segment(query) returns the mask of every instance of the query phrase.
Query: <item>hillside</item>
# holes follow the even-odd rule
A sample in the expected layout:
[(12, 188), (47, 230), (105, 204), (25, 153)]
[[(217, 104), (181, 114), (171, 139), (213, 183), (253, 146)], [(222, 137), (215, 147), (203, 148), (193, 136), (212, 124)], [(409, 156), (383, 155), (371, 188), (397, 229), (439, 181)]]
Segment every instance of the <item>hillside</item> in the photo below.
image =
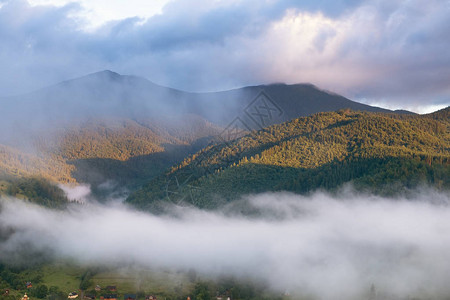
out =
[(129, 119), (113, 118), (101, 118), (80, 123), (76, 123), (71, 126), (51, 129), (32, 138), (32, 147), (27, 147), (23, 150), (6, 146), (0, 146), (0, 155), (2, 159), (0, 165), (0, 178), (8, 178), (8, 181), (20, 178), (41, 177), (54, 182), (64, 183), (83, 182), (91, 184), (93, 188), (109, 180), (113, 180), (118, 186), (125, 186), (129, 188), (160, 174), (173, 164), (181, 162), (186, 156), (197, 151), (206, 145), (209, 136), (217, 135), (221, 129), (213, 124), (193, 116), (188, 116), (182, 121), (172, 122), (168, 124), (152, 120), (147, 120), (140, 123)]
[[(10, 262), (0, 262), (0, 286), (2, 290), (9, 289), (9, 295), (0, 295), (1, 300), (12, 300), (19, 299), (26, 293), (33, 299), (49, 299), (60, 300), (67, 299), (68, 293), (76, 291), (82, 295), (91, 295), (98, 299), (107, 295), (112, 295), (107, 286), (116, 286), (117, 299), (124, 299), (124, 295), (135, 294), (139, 300), (143, 300), (149, 295), (153, 295), (158, 299), (186, 299), (190, 296), (194, 299), (213, 299), (213, 295), (219, 294), (223, 296), (228, 295), (235, 299), (283, 299), (279, 292), (272, 291), (264, 284), (255, 280), (236, 278), (229, 276), (222, 276), (215, 278), (199, 275), (193, 269), (189, 271), (152, 269), (133, 266), (119, 267), (113, 264), (111, 266), (97, 265), (92, 266), (78, 265), (70, 261), (46, 259), (45, 264), (41, 261), (16, 266)], [(25, 282), (32, 282), (32, 288), (27, 288)], [(24, 253), (20, 253), (17, 257), (23, 257)], [(100, 290), (95, 290), (95, 286), (100, 286)], [(35, 261), (37, 255), (33, 253)]]
[(55, 182), (67, 183), (75, 181), (70, 173), (74, 170), (74, 167), (66, 163), (64, 159), (54, 156), (42, 156), (35, 153), (25, 152), (19, 149), (6, 146), (0, 144), (0, 179), (5, 178), (17, 178), (39, 176)]
[[(323, 111), (332, 111), (345, 108), (367, 111), (387, 112), (387, 110), (355, 102), (341, 96), (320, 89), (310, 84), (299, 84), (291, 85), (279, 84), (252, 86), (228, 91), (201, 93), (191, 93), (160, 86), (140, 77), (122, 75), (109, 71), (102, 71), (54, 85), (28, 94), (0, 99), (5, 118), (0, 119), (0, 125), (6, 130), (0, 137), (0, 143), (11, 140), (18, 142), (16, 136), (20, 134), (30, 138), (40, 131), (63, 126), (69, 126), (87, 119), (110, 118), (122, 118), (137, 121), (152, 119), (160, 120), (177, 118), (182, 119), (187, 115), (193, 115), (223, 127), (229, 124), (237, 117), (241, 118), (250, 129), (254, 129)], [(267, 107), (261, 109), (261, 92)], [(258, 108), (259, 112), (269, 116), (262, 119), (256, 114)], [(276, 110), (268, 111), (267, 108)]]
[(441, 189), (450, 189), (450, 121), (447, 109), (432, 114), (421, 116), (358, 112), (348, 110), (320, 113), (263, 129), (226, 144), (218, 144), (208, 147), (186, 159), (163, 176), (159, 176), (127, 199), (129, 203), (142, 208), (153, 209), (165, 201), (190, 203), (198, 206), (211, 208), (233, 200), (245, 194), (284, 190), (299, 193), (306, 193), (320, 188), (332, 190), (347, 182), (353, 182), (357, 189), (368, 189), (379, 194), (392, 195), (425, 184)]
[(166, 171), (171, 165), (179, 163), (187, 156), (207, 145), (212, 137), (223, 138), (224, 128), (239, 127), (248, 131), (319, 112), (347, 108), (358, 110), (383, 112), (387, 110), (358, 103), (341, 96), (321, 90), (311, 84), (299, 84), (293, 85), (277, 84), (246, 87), (228, 91), (204, 93), (190, 93), (160, 86), (140, 77), (122, 75), (109, 71), (102, 71), (54, 85), (28, 94), (0, 99), (4, 117), (0, 119), (0, 125), (3, 129), (0, 135), (0, 178), (20, 178), (41, 177), (54, 182), (64, 183), (73, 182), (85, 182), (95, 186), (111, 179), (121, 186), (133, 189)]

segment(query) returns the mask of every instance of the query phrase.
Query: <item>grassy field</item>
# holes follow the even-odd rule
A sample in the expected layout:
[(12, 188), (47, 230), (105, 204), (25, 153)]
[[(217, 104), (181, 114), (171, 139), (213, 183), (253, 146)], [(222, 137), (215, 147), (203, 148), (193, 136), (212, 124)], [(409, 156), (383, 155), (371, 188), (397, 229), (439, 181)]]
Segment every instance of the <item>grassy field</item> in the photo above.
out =
[(126, 267), (105, 272), (101, 272), (92, 277), (93, 288), (98, 284), (103, 288), (109, 285), (113, 285), (117, 286), (118, 294), (122, 295), (126, 293), (136, 293), (138, 292), (148, 294), (163, 294), (169, 292), (187, 293), (194, 285), (189, 281), (185, 272), (168, 271), (158, 270), (152, 270)]
[[(25, 281), (31, 281), (34, 288), (40, 285), (45, 285), (49, 288), (56, 287), (65, 294), (72, 292), (80, 292), (80, 284), (83, 274), (90, 273), (86, 293), (91, 293), (97, 285), (102, 286), (102, 291), (95, 293), (99, 296), (104, 294), (113, 293), (118, 295), (118, 299), (122, 299), (124, 294), (130, 294), (170, 296), (180, 295), (189, 293), (194, 288), (194, 279), (185, 272), (170, 270), (154, 270), (146, 268), (132, 267), (123, 267), (111, 268), (88, 266), (81, 266), (65, 261), (59, 261), (37, 267), (30, 268), (20, 272), (20, 276), (24, 282), (23, 287), (19, 290), (10, 289), (10, 294), (16, 296), (22, 296), (27, 290), (25, 287)], [(117, 291), (111, 292), (104, 290), (108, 286), (116, 286)]]
[[(0, 273), (0, 289), (10, 288), (10, 296), (5, 297), (0, 294), (0, 300), (20, 300), (26, 291), (31, 300), (36, 300), (40, 299), (33, 290), (37, 291), (44, 285), (49, 288), (47, 295), (40, 298), (50, 300), (65, 300), (70, 292), (76, 292), (81, 295), (76, 300), (82, 300), (83, 294), (94, 294), (98, 300), (104, 294), (117, 294), (117, 300), (123, 300), (125, 294), (137, 294), (139, 300), (143, 300), (145, 295), (156, 295), (158, 299), (179, 300), (186, 300), (188, 295), (193, 299), (206, 290), (209, 290), (207, 298), (197, 298), (201, 299), (213, 299), (215, 294), (227, 292), (237, 294), (232, 299), (257, 299), (261, 300), (308, 299), (304, 298), (286, 297), (279, 293), (272, 293), (260, 283), (255, 283), (245, 280), (238, 280), (230, 278), (224, 278), (219, 282), (214, 283), (215, 279), (198, 277), (194, 271), (158, 270), (135, 266), (121, 267), (105, 267), (80, 265), (67, 261), (56, 261), (39, 266), (24, 269), (17, 274), (17, 270), (12, 272), (20, 277), (20, 283), (17, 290), (7, 286)], [(83, 276), (88, 279), (88, 284), (83, 292), (79, 289)], [(30, 290), (25, 287), (26, 281), (30, 281), (34, 284)], [(116, 286), (116, 291), (107, 291), (106, 286)], [(97, 293), (94, 289), (97, 284), (103, 289)], [(50, 293), (57, 287), (57, 292)], [(3, 272), (8, 269), (4, 266)], [(86, 277), (86, 273), (91, 275)]]
[(85, 268), (73, 265), (69, 263), (63, 262), (59, 262), (48, 265), (42, 266), (43, 279), (43, 283), (49, 287), (54, 286), (58, 287), (62, 291), (67, 293), (67, 294), (73, 291), (77, 291), (79, 287), (81, 275), (85, 272)]

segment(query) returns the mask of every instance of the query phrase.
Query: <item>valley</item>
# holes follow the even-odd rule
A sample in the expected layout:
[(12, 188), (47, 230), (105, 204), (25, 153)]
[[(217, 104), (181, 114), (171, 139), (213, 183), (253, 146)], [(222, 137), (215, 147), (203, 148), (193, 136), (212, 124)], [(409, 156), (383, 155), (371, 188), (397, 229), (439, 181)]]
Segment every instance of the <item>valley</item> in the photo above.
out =
[(168, 0), (0, 0), (0, 300), (450, 300), (450, 46), (450, 0), (340, 0), (336, 1)]
[[(322, 207), (329, 207), (353, 216), (359, 205), (366, 205), (383, 219), (386, 212), (376, 206), (379, 201), (393, 210), (407, 202), (421, 204), (427, 191), (437, 199), (445, 199), (450, 189), (450, 113), (449, 107), (433, 113), (420, 115), (403, 111), (397, 112), (361, 104), (308, 84), (254, 86), (218, 93), (188, 93), (155, 85), (145, 79), (103, 71), (5, 101), (9, 117), (2, 120), (5, 129), (26, 119), (30, 126), (20, 126), (1, 136), (0, 155), (0, 213), (1, 219), (0, 241), (6, 246), (0, 257), (0, 288), (10, 294), (0, 296), (3, 300), (18, 300), (26, 293), (33, 299), (60, 300), (75, 292), (78, 299), (120, 299), (125, 297), (171, 299), (315, 299), (315, 279), (299, 272), (297, 265), (278, 269), (278, 257), (283, 246), (290, 255), (297, 255), (295, 243), (283, 232), (290, 232), (292, 221), (297, 229), (311, 226), (304, 214), (318, 217), (318, 228), (330, 220), (336, 229), (343, 219), (333, 220)], [(396, 295), (378, 276), (374, 280), (358, 284), (358, 289), (329, 291), (370, 299), (375, 295), (374, 284), (387, 299), (406, 299)], [(316, 270), (326, 258), (339, 265), (347, 253), (333, 243), (329, 246), (340, 255), (313, 251), (297, 258), (309, 269)], [(398, 253), (381, 237), (387, 252), (375, 253), (375, 257), (390, 259), (410, 256), (402, 244)], [(320, 232), (300, 232), (306, 242), (316, 235), (320, 243), (329, 243)], [(78, 186), (88, 190), (87, 196), (69, 198), (68, 191)], [(348, 267), (363, 273), (358, 260), (349, 257)], [(117, 291), (95, 290), (96, 286), (117, 286)], [(421, 291), (408, 287), (411, 293), (427, 298)], [(300, 276), (301, 285), (290, 277), (290, 273)], [(345, 231), (343, 241), (356, 239)], [(259, 236), (261, 227), (266, 229), (269, 236)], [(420, 244), (419, 248), (429, 254), (428, 247)], [(229, 255), (237, 257), (236, 261), (223, 259)], [(247, 256), (247, 262), (239, 258), (240, 254)], [(366, 256), (358, 250), (356, 258)], [(26, 288), (25, 282), (31, 282), (33, 287)], [(342, 207), (350, 199), (357, 199)]]

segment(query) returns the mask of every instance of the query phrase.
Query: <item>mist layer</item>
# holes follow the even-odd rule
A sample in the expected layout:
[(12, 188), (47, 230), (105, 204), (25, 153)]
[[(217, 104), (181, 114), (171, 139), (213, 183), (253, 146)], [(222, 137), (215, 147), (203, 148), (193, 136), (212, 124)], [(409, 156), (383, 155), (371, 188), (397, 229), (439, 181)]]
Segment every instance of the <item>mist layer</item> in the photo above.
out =
[(275, 290), (289, 290), (292, 294), (309, 295), (318, 299), (362, 299), (368, 296), (372, 284), (379, 298), (390, 299), (413, 297), (443, 298), (450, 293), (450, 288), (447, 283), (450, 269), (450, 220), (449, 195), (429, 192), (417, 196), (414, 200), (390, 199), (346, 193), (336, 196), (320, 193), (307, 197), (289, 194), (268, 194), (251, 196), (240, 203), (253, 211), (252, 217), (245, 216), (235, 207), (223, 212), (208, 212), (187, 208), (174, 208), (171, 215), (158, 216), (133, 210), (121, 204), (110, 206), (88, 204), (74, 206), (65, 211), (50, 210), (13, 199), (1, 200), (0, 226), (14, 232), (0, 243), (0, 258), (4, 260), (24, 244), (35, 249), (48, 251), (59, 257), (74, 259), (84, 264), (134, 263), (154, 268), (192, 269), (211, 276), (225, 274), (252, 278), (265, 281)]

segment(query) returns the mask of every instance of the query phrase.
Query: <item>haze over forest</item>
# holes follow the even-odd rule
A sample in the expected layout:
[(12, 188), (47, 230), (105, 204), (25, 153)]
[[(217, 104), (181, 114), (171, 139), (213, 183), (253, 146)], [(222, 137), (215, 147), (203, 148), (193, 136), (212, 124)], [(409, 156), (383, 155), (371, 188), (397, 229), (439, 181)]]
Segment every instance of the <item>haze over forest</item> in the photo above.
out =
[(450, 231), (450, 86), (449, 77), (450, 1), (281, 1), (131, 0), (126, 3), (118, 0), (0, 0), (0, 216), (0, 300), (30, 300), (97, 299), (124, 300), (183, 299), (201, 300), (210, 299), (448, 299)]

